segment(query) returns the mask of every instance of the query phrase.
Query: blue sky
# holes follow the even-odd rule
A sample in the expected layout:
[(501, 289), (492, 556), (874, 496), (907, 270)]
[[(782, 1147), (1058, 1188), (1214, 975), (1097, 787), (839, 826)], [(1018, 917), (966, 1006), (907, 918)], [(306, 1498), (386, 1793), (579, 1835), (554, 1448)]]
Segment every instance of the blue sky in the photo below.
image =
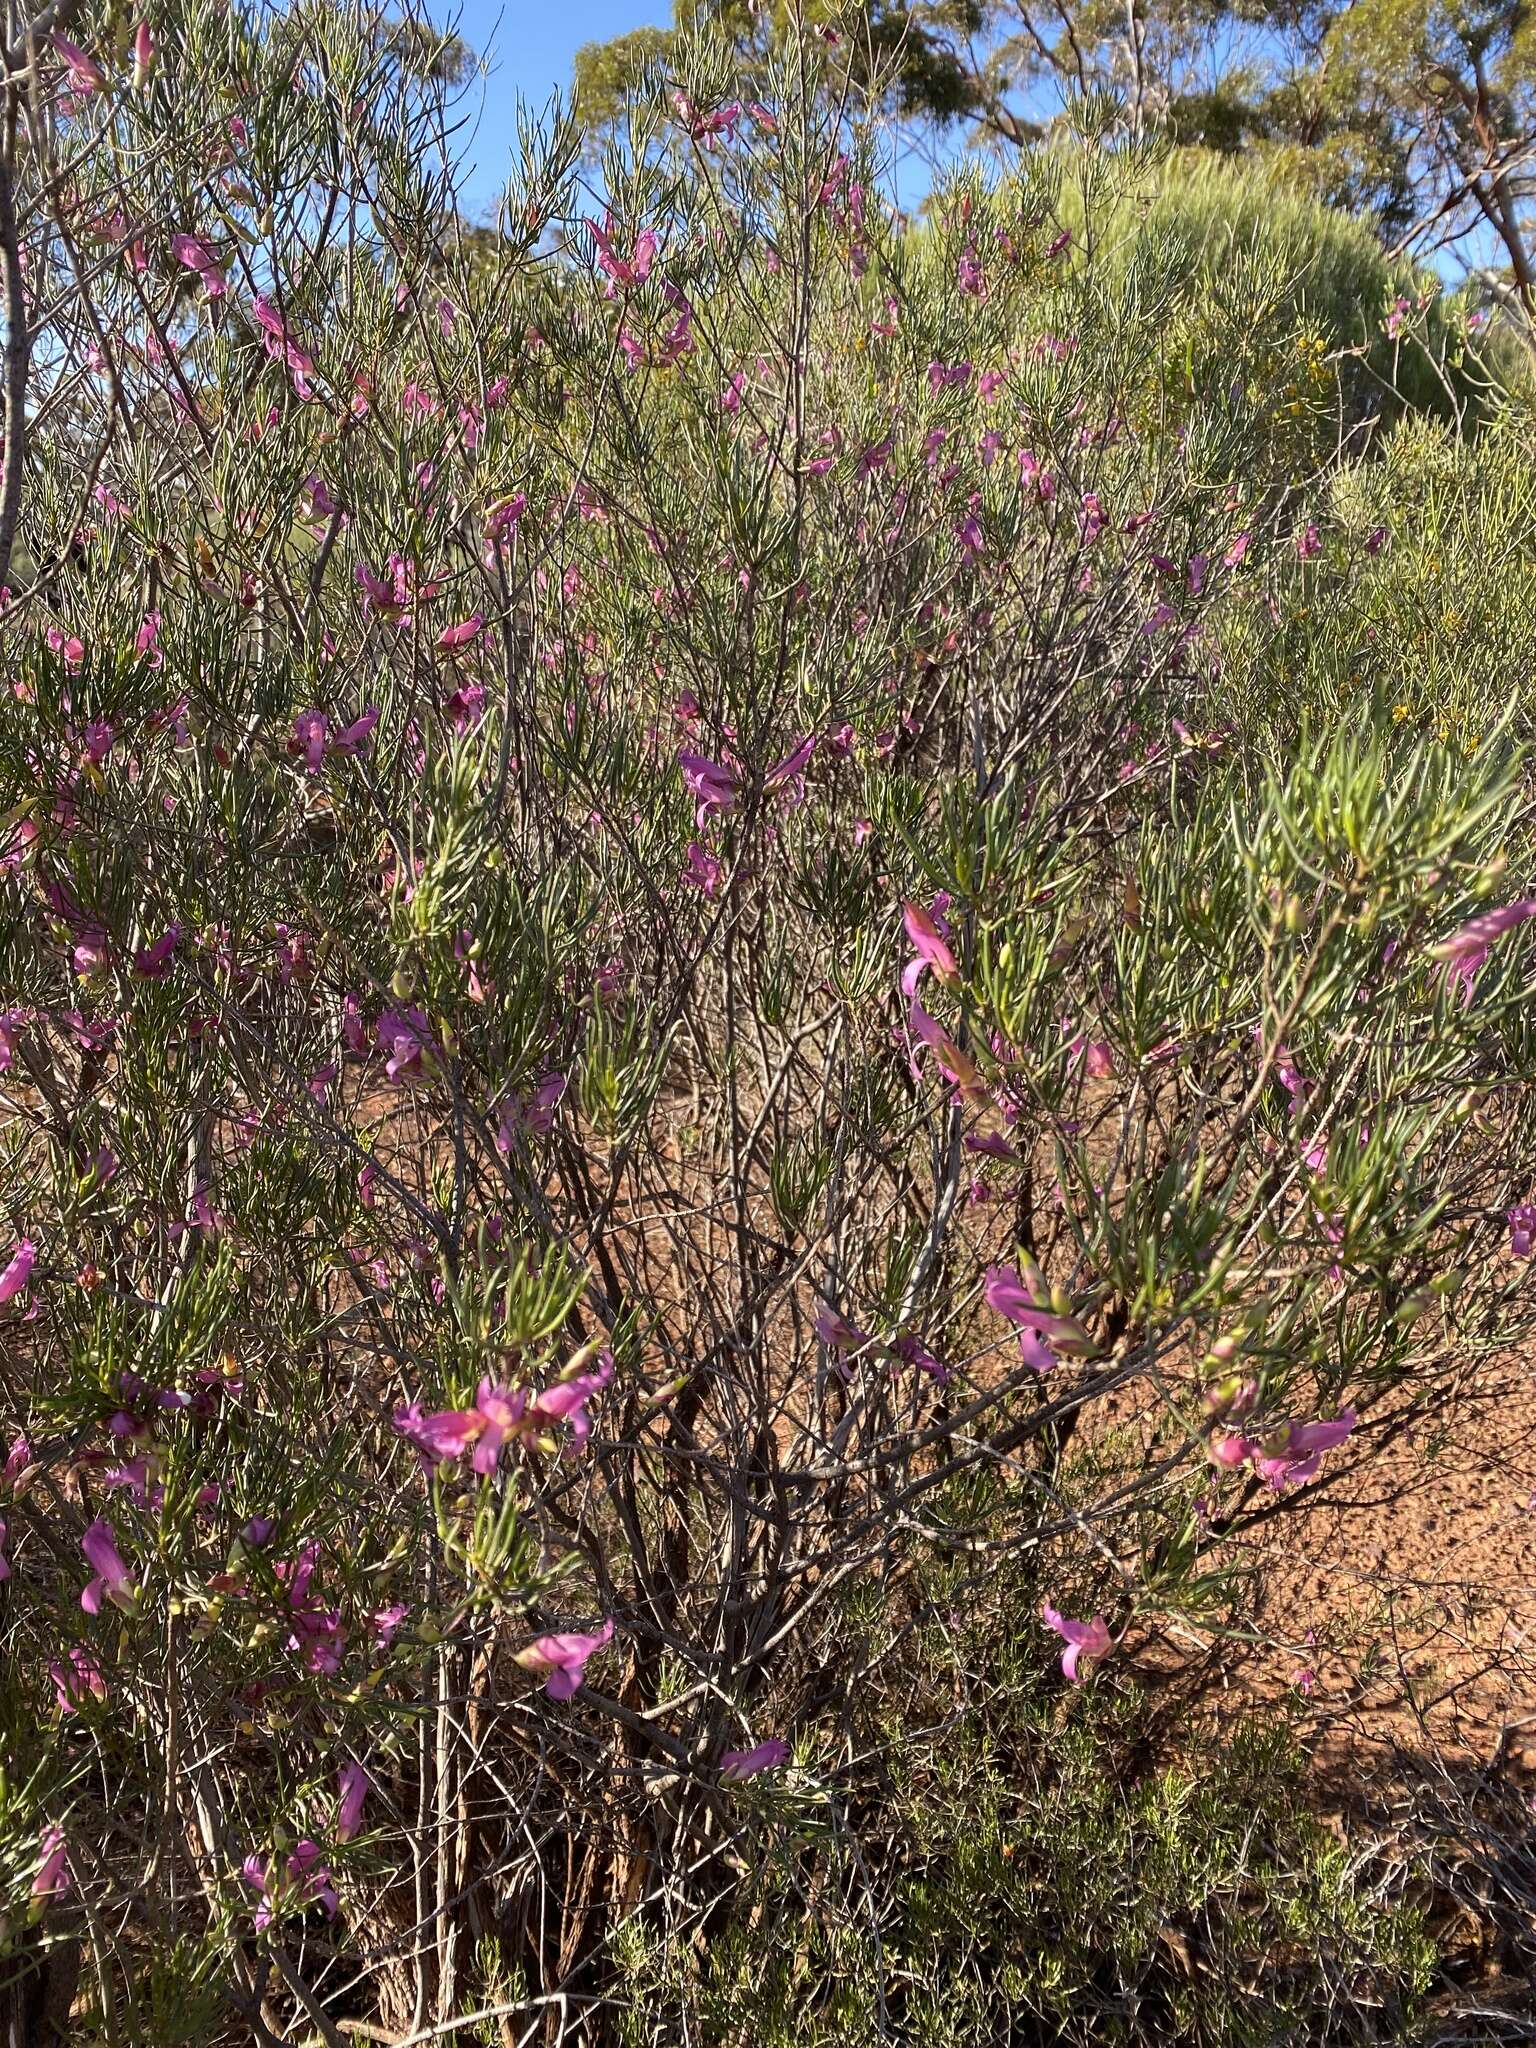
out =
[[(555, 86), (568, 94), (575, 52), (585, 42), (604, 40), (643, 26), (669, 27), (672, 17), (671, 0), (459, 0), (459, 12), (452, 12), (451, 0), (439, 0), (432, 17), (457, 31), (490, 66), (490, 80), (471, 84), (460, 112), (469, 118), (459, 146), (463, 208), (470, 219), (489, 218), (509, 174), (516, 131), (515, 110), (519, 96), (536, 110), (544, 109)], [(892, 194), (902, 206), (914, 207), (931, 187), (931, 169), (905, 146), (898, 154), (892, 175)]]
[[(514, 108), (518, 95), (541, 109), (555, 85), (568, 91), (574, 55), (581, 43), (606, 39), (644, 25), (667, 26), (672, 18), (669, 0), (504, 0), (464, 0), (457, 22), (458, 32), (492, 67), (488, 84), (473, 87), (464, 112), (478, 115), (474, 135), (465, 142), (466, 206), (473, 217), (490, 209), (505, 182), (515, 133)], [(446, 9), (438, 9), (438, 19), (453, 19)]]

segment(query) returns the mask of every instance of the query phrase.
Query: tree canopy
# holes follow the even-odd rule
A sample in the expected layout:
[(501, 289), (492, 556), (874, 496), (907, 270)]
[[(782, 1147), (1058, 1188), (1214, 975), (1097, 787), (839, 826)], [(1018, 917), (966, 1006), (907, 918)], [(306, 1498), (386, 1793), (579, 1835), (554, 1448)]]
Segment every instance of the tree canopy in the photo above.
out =
[(944, 141), (1010, 154), (1051, 134), (1074, 97), (1107, 93), (1118, 102), (1125, 131), (1253, 160), (1277, 180), (1366, 220), (1386, 245), (1476, 272), (1490, 296), (1532, 321), (1536, 271), (1531, 252), (1531, 157), (1536, 145), (1536, 30), (1516, 0), (1466, 6), (1439, 0), (1049, 0), (862, 0), (852, 7), (796, 0), (676, 0), (671, 29), (645, 28), (578, 52), (574, 108), (592, 146), (600, 146), (647, 77), (674, 75), (683, 43), (704, 28), (725, 33), (736, 66), (729, 91), (752, 94), (802, 16), (812, 19), (839, 59), (828, 66), (829, 89), (861, 92), (898, 120), (939, 132)]

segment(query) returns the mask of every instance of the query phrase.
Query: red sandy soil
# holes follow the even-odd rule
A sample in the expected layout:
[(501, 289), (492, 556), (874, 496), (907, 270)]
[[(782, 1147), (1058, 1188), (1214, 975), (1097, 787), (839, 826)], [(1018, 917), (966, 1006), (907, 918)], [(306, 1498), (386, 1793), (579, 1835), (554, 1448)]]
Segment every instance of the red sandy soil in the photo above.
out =
[(1424, 2039), (1469, 2048), (1536, 2039), (1536, 1355), (1469, 1362), (1445, 1402), (1388, 1442), (1362, 1445), (1357, 1465), (1338, 1453), (1270, 1526), (1224, 1546), (1254, 1577), (1239, 1611), (1253, 1618), (1251, 1640), (1173, 1620), (1124, 1646), (1138, 1683), (1164, 1691), (1156, 1747), (1187, 1763), (1241, 1717), (1281, 1714), (1313, 1764), (1314, 1811), (1358, 1860), (1361, 1884), (1417, 1899), (1442, 1958)]
[(1289, 1689), (1305, 1706), (1301, 1724), (1321, 1764), (1347, 1763), (1367, 1781), (1404, 1750), (1456, 1767), (1498, 1768), (1536, 1788), (1536, 1361), (1498, 1358), (1468, 1370), (1446, 1409), (1330, 1477), (1245, 1553), (1257, 1567), (1258, 1625), (1269, 1638), (1229, 1662), (1230, 1680), (1259, 1699)]

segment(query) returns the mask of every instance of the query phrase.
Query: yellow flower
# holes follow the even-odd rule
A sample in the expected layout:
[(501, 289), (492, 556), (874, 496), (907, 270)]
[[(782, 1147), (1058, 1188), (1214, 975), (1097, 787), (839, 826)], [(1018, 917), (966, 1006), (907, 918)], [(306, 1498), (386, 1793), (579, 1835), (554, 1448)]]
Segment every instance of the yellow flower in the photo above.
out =
[(1394, 721), (1400, 723), (1409, 716), (1409, 706), (1404, 702), (1399, 702), (1393, 706), (1392, 715)]

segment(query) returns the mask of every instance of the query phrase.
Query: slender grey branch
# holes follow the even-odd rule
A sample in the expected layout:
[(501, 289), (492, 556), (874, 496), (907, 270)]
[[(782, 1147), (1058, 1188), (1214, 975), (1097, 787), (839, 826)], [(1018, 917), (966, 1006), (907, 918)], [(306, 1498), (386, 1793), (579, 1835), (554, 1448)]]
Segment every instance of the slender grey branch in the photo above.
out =
[(30, 351), (14, 192), (14, 113), (12, 109), (0, 158), (0, 300), (4, 321), (4, 453), (0, 479), (0, 588), (7, 581), (19, 517), (26, 446), (25, 408)]

